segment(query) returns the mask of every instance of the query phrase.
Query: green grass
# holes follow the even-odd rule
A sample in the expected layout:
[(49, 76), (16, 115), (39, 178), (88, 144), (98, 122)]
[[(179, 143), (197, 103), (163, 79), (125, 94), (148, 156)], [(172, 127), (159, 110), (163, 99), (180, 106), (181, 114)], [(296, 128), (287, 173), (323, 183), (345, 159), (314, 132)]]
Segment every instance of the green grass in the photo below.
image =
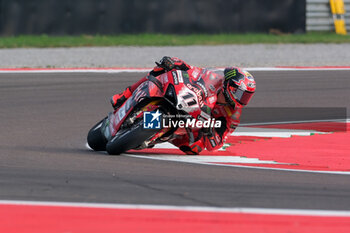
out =
[(280, 35), (268, 34), (219, 34), (211, 35), (205, 34), (183, 35), (155, 34), (111, 35), (99, 35), (91, 36), (87, 35), (75, 36), (50, 36), (44, 35), (36, 36), (30, 35), (10, 37), (0, 37), (0, 48), (21, 48), (36, 47), (40, 48), (47, 47), (62, 47), (115, 46), (168, 46), (191, 45), (213, 45), (236, 44), (252, 44), (257, 43), (272, 44), (295, 43), (350, 43), (350, 36), (338, 35), (334, 33), (308, 33), (306, 34), (284, 34)]

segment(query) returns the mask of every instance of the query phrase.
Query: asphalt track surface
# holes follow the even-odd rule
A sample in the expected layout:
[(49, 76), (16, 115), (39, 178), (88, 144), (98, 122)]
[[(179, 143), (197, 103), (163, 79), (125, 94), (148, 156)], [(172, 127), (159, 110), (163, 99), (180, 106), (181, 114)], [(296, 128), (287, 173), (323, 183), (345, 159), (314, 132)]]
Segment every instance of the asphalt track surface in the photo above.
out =
[[(141, 204), (191, 206), (240, 207), (255, 207), (301, 209), (350, 210), (350, 180), (348, 175), (341, 175), (226, 167), (153, 160), (123, 156), (108, 156), (85, 149), (86, 135), (91, 126), (106, 115), (111, 109), (108, 98), (139, 79), (144, 74), (138, 73), (100, 74), (94, 73), (78, 73), (42, 74), (29, 73), (25, 74), (0, 74), (0, 200), (22, 200)], [(350, 99), (350, 71), (274, 71), (272, 72), (252, 72), (257, 79), (258, 90), (250, 106), (255, 107), (349, 107)], [(250, 116), (252, 120), (260, 121)]]

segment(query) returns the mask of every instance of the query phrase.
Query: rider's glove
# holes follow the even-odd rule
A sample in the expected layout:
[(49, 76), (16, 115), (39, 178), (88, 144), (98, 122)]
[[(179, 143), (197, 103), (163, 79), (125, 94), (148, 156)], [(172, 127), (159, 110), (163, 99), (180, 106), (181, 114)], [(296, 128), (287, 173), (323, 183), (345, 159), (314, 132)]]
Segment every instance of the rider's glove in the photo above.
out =
[(165, 56), (160, 60), (159, 64), (158, 62), (156, 62), (157, 66), (162, 68), (166, 70), (167, 71), (169, 71), (173, 69), (178, 69), (186, 71), (190, 69), (191, 67), (183, 61), (181, 59), (174, 57)]
[(171, 57), (167, 56), (165, 56), (158, 62), (160, 63), (156, 62), (157, 66), (162, 68), (167, 71), (171, 70), (175, 68), (175, 66), (174, 62)]

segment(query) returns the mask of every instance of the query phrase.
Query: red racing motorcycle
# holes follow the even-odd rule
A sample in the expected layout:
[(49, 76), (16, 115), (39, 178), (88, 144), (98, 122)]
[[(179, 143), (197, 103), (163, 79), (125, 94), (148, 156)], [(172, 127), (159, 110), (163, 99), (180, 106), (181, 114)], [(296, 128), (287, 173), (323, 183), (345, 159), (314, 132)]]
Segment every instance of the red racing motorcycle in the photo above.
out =
[(156, 77), (149, 75), (147, 80), (140, 85), (120, 108), (111, 113), (105, 118), (92, 127), (87, 136), (87, 141), (90, 147), (96, 151), (106, 151), (112, 155), (118, 155), (131, 149), (138, 149), (151, 148), (156, 144), (168, 141), (175, 135), (188, 134), (191, 142), (195, 141), (193, 132), (200, 129), (205, 123), (213, 125), (217, 123), (210, 116), (210, 111), (204, 104), (207, 92), (202, 80), (199, 81), (192, 79), (186, 71), (178, 70), (173, 70)]

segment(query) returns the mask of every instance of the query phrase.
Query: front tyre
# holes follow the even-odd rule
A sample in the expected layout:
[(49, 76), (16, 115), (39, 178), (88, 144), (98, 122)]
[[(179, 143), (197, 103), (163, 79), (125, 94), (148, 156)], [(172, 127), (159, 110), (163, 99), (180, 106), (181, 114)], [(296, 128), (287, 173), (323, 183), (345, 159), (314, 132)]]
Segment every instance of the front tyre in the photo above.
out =
[(87, 139), (88, 145), (95, 151), (105, 151), (106, 149), (107, 140), (106, 139), (102, 132), (102, 127), (104, 123), (104, 121), (108, 118), (106, 117), (91, 128), (88, 134)]
[(131, 126), (131, 128), (121, 130), (107, 143), (106, 148), (108, 154), (113, 155), (119, 155), (124, 152), (128, 151), (128, 150), (136, 148), (155, 134), (158, 130), (144, 129), (143, 126), (143, 122), (142, 120), (138, 122)]

